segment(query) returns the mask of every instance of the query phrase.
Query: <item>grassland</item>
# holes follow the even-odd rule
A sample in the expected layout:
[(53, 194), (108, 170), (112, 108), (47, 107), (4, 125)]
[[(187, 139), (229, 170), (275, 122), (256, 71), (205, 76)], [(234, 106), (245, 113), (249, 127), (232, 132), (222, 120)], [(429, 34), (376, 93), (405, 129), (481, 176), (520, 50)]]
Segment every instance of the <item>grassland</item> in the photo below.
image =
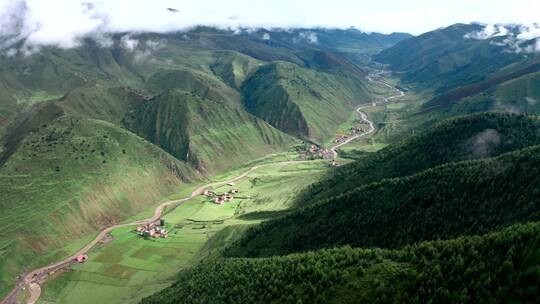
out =
[(245, 97), (246, 106), (250, 112), (266, 121), (273, 126), (287, 133), (317, 142), (322, 143), (333, 137), (340, 124), (349, 118), (354, 107), (363, 100), (369, 99), (366, 90), (366, 86), (362, 78), (348, 78), (333, 74), (315, 71), (299, 67), (289, 63), (279, 62), (260, 67), (245, 83), (242, 90)]
[[(302, 188), (317, 180), (328, 168), (325, 160), (306, 163), (269, 165), (252, 172), (233, 187), (240, 190), (239, 197), (253, 197), (249, 199), (237, 199), (223, 205), (215, 205), (202, 196), (193, 199), (171, 210), (163, 217), (171, 233), (168, 239), (144, 240), (133, 233), (131, 228), (116, 229), (113, 233), (115, 239), (111, 243), (100, 245), (90, 252), (90, 259), (87, 263), (75, 266), (69, 271), (46, 283), (43, 287), (42, 303), (111, 303), (116, 302), (133, 303), (167, 286), (173, 281), (178, 270), (192, 265), (202, 258), (218, 250), (225, 244), (239, 237), (246, 227), (281, 215), (295, 207), (292, 197)], [(229, 191), (230, 185), (212, 189), (217, 192)], [(233, 173), (224, 174), (214, 179), (224, 179)]]

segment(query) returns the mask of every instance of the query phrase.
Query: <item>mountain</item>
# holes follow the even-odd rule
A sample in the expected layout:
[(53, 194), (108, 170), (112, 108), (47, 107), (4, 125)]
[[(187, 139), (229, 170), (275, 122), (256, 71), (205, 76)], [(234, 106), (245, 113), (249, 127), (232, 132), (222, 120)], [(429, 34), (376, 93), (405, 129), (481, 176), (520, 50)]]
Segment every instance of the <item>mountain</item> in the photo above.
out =
[(374, 56), (375, 60), (389, 65), (392, 70), (402, 71), (402, 82), (407, 83), (416, 83), (423, 89), (433, 90), (438, 94), (444, 93), (461, 86), (481, 82), (489, 79), (506, 69), (512, 69), (513, 65), (528, 66), (536, 61), (534, 52), (528, 46), (536, 40), (522, 41), (518, 39), (521, 27), (514, 25), (502, 26), (495, 29), (496, 33), (488, 33), (488, 26), (477, 24), (456, 24), (451, 26), (426, 33), (419, 36), (404, 40)]
[(460, 87), (443, 94), (437, 95), (423, 106), (428, 111), (436, 111), (448, 115), (454, 115), (465, 114), (482, 111), (502, 111), (518, 113), (540, 113), (536, 101), (540, 96), (537, 85), (540, 78), (540, 59), (525, 66), (518, 66), (487, 80)]
[[(287, 133), (316, 142), (322, 143), (333, 136), (341, 123), (347, 120), (355, 106), (365, 100), (369, 99), (363, 78), (363, 71), (354, 70), (348, 70), (348, 65), (344, 68), (339, 64), (330, 63), (329, 66), (339, 68), (345, 73), (355, 75), (347, 77), (323, 72), (316, 72), (287, 63), (278, 62), (259, 68), (251, 77), (247, 79), (243, 87), (244, 100), (248, 111), (266, 121), (273, 126)], [(325, 69), (319, 65), (317, 69)]]
[(385, 34), (364, 32), (354, 28), (345, 29), (305, 28), (294, 28), (292, 29), (277, 29), (271, 30), (263, 29), (252, 31), (247, 31), (243, 34), (253, 40), (263, 42), (270, 46), (277, 47), (282, 46), (299, 50), (303, 50), (313, 48), (317, 48), (334, 53), (339, 53), (351, 60), (357, 63), (368, 63), (370, 56), (412, 36), (407, 33), (393, 33), (386, 35)]

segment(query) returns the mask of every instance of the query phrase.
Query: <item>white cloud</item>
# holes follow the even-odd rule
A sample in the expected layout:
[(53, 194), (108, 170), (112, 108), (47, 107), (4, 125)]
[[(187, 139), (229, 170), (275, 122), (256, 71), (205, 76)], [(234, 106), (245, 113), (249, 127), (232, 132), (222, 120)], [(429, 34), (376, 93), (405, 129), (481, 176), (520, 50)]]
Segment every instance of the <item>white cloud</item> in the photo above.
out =
[(509, 34), (510, 33), (508, 29), (503, 25), (501, 25), (487, 24), (482, 31), (477, 31), (470, 33), (467, 34), (463, 37), (470, 39), (478, 39), (480, 40), (487, 39), (500, 36), (505, 36)]
[(264, 40), (270, 40), (271, 38), (270, 34), (266, 33), (264, 33), (261, 38)]
[(138, 40), (133, 38), (128, 34), (128, 35), (123, 36), (121, 39), (121, 43), (123, 47), (131, 51), (132, 51), (138, 46), (139, 42)]
[(294, 39), (295, 44), (296, 43), (304, 41), (308, 43), (314, 44), (318, 43), (318, 37), (316, 33), (308, 31), (309, 32), (301, 32), (299, 33), (297, 38)]
[(539, 22), (540, 0), (513, 0), (511, 10), (506, 2), (487, 0), (455, 0), (451, 1), (419, 0), (404, 1), (400, 0), (335, 0), (330, 2), (322, 0), (267, 0), (263, 1), (243, 0), (218, 1), (214, 0), (162, 0), (158, 1), (144, 0), (0, 0), (0, 39), (5, 50), (17, 40), (25, 40), (27, 50), (34, 50), (43, 45), (53, 45), (66, 48), (79, 45), (82, 39), (89, 37), (99, 39), (101, 45), (111, 44), (108, 38), (112, 33), (165, 32), (187, 30), (198, 25), (204, 25), (235, 29), (242, 27), (286, 28), (295, 27), (330, 27), (347, 28), (352, 26), (370, 31), (385, 32), (404, 31), (416, 34), (458, 22), (468, 22), (477, 21), (489, 23), (528, 23)]
[(520, 53), (527, 54), (538, 52), (540, 52), (540, 25), (536, 23), (527, 25), (523, 24), (522, 25), (508, 24), (505, 25), (501, 24), (491, 24), (485, 25), (481, 31), (477, 31), (464, 35), (464, 38), (469, 39), (473, 39), (484, 40), (499, 37), (506, 37), (501, 40), (493, 39), (490, 43), (497, 46), (506, 47), (508, 51), (520, 54)]

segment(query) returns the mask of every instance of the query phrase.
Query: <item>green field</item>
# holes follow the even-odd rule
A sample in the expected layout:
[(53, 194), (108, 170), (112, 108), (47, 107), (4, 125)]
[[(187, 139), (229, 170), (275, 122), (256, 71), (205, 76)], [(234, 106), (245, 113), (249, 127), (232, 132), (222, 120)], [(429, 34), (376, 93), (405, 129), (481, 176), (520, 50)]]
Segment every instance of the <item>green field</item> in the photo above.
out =
[[(112, 234), (115, 238), (111, 243), (96, 246), (89, 254), (90, 260), (86, 263), (74, 266), (67, 272), (45, 283), (40, 303), (133, 303), (169, 285), (173, 280), (178, 270), (190, 266), (239, 235), (243, 228), (280, 215), (289, 210), (296, 207), (292, 199), (299, 190), (313, 182), (328, 169), (326, 160), (306, 163), (288, 164), (274, 164), (262, 167), (237, 183), (234, 188), (240, 190), (239, 196), (251, 196), (253, 199), (237, 199), (223, 205), (212, 204), (206, 197), (199, 196), (171, 210), (163, 217), (171, 233), (168, 239), (144, 240), (135, 234), (132, 227), (115, 230)], [(230, 190), (231, 186), (223, 186), (212, 189), (218, 193)], [(238, 173), (223, 174), (219, 180)]]

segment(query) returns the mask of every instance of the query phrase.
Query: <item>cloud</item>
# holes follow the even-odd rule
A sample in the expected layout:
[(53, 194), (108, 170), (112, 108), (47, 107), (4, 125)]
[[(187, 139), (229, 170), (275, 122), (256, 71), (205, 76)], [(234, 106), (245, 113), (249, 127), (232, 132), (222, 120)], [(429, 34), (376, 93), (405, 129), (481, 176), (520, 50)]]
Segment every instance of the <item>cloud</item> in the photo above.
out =
[(296, 38), (294, 40), (295, 43), (304, 42), (314, 44), (318, 43), (318, 37), (316, 33), (308, 31), (309, 32), (300, 32)]
[(536, 23), (527, 25), (523, 24), (522, 25), (510, 24), (505, 25), (503, 24), (486, 24), (482, 30), (469, 33), (463, 36), (466, 39), (471, 39), (482, 40), (491, 39), (490, 43), (497, 46), (504, 47), (511, 52), (519, 54), (528, 54), (538, 52), (540, 52), (540, 25)]
[(123, 36), (121, 39), (121, 43), (123, 47), (131, 51), (132, 51), (138, 46), (139, 42), (138, 40), (133, 38), (128, 34), (128, 35)]
[(499, 134), (496, 130), (492, 129), (487, 129), (472, 137), (469, 141), (471, 150), (474, 158), (482, 158), (489, 157), (494, 148), (495, 148), (500, 144), (501, 140)]
[[(224, 29), (253, 28), (288, 28), (299, 27), (308, 28), (319, 27), (348, 28), (352, 26), (374, 32), (382, 32), (405, 31), (417, 34), (436, 28), (458, 22), (480, 21), (489, 23), (502, 22), (530, 23), (538, 21), (538, 11), (540, 11), (540, 0), (513, 0), (512, 10), (509, 10), (506, 3), (497, 3), (490, 0), (462, 0), (444, 1), (412, 0), (405, 2), (401, 0), (335, 0), (331, 2), (320, 0), (267, 0), (263, 1), (243, 0), (218, 1), (212, 0), (189, 1), (185, 0), (162, 0), (158, 1), (142, 0), (0, 0), (0, 44), (5, 51), (15, 45), (23, 51), (33, 52), (43, 46), (55, 46), (65, 48), (76, 47), (86, 38), (94, 38), (102, 45), (111, 45), (110, 35), (115, 34), (150, 32), (164, 33), (188, 30), (198, 25), (212, 26)], [(307, 37), (309, 42), (316, 43), (316, 37)]]
[(261, 38), (263, 39), (261, 40), (270, 40), (271, 38), (270, 34), (266, 33), (264, 33)]
[(150, 62), (154, 62), (152, 57), (154, 53), (165, 47), (165, 42), (152, 40), (148, 40), (143, 44), (141, 44), (139, 49), (135, 49), (139, 45), (138, 41), (134, 49), (131, 49), (133, 52), (134, 60), (139, 63)]
[(488, 24), (490, 25), (486, 25), (482, 31), (477, 31), (465, 34), (464, 38), (469, 39), (475, 39), (482, 40), (500, 36), (504, 36), (508, 35), (510, 31), (503, 25), (498, 25)]

